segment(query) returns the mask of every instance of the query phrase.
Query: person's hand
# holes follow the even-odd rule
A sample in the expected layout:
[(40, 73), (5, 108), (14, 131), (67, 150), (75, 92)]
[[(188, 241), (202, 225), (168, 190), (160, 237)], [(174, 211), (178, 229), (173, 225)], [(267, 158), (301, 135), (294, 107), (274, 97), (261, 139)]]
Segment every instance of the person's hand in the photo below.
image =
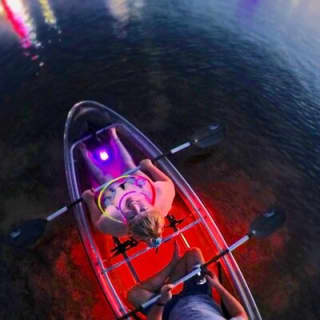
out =
[(161, 303), (165, 304), (169, 301), (170, 301), (172, 297), (172, 293), (171, 290), (173, 289), (173, 285), (171, 284), (167, 284), (163, 286), (160, 291), (161, 295), (161, 297), (159, 299), (159, 303)]
[(85, 190), (82, 194), (82, 197), (85, 202), (87, 203), (91, 201), (95, 197), (94, 193), (91, 189), (87, 189), (89, 190)]
[(140, 166), (142, 170), (147, 170), (151, 167), (153, 166), (153, 165), (150, 159), (145, 159), (140, 161)]
[(217, 276), (215, 274), (210, 272), (210, 275), (208, 274), (205, 276), (207, 280), (209, 285), (211, 288), (215, 288), (216, 286), (220, 285), (220, 283)]

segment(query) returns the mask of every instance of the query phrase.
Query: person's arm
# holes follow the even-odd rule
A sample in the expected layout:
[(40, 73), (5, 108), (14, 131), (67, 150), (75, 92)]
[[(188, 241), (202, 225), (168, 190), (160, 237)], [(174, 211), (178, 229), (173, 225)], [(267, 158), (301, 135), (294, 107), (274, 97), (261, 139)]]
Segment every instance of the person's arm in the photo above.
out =
[(153, 164), (150, 159), (145, 159), (140, 162), (140, 166), (142, 170), (147, 171), (155, 181), (165, 181), (169, 182), (173, 184), (170, 178), (159, 169), (155, 166)]
[[(110, 234), (117, 237), (125, 235), (128, 233), (128, 229), (127, 225), (119, 221), (114, 220), (102, 215), (101, 212), (97, 206), (94, 194), (91, 190), (86, 190), (82, 195), (83, 198), (88, 207), (90, 214), (91, 220), (94, 226), (100, 231), (107, 234)], [(108, 206), (109, 210), (113, 206)]]
[(148, 312), (147, 320), (162, 320), (163, 310), (164, 310), (164, 306), (161, 306), (157, 304), (154, 304), (151, 309), (149, 313)]
[(210, 287), (216, 289), (225, 305), (227, 310), (232, 318), (229, 320), (248, 320), (248, 318), (246, 312), (242, 306), (235, 297), (232, 296), (220, 283), (215, 275), (211, 278), (208, 274), (206, 277), (208, 281)]
[(174, 184), (170, 178), (155, 166), (152, 163), (150, 159), (145, 159), (140, 162), (141, 169), (147, 171), (155, 181), (154, 185), (156, 189), (156, 198), (155, 207), (161, 212), (163, 216), (166, 216), (170, 210), (175, 196), (175, 189)]
[(159, 300), (153, 305), (149, 313), (148, 312), (147, 320), (162, 320), (163, 313), (165, 305), (172, 297), (172, 293), (171, 291), (173, 287), (173, 285), (169, 284), (165, 284), (161, 289), (161, 296)]

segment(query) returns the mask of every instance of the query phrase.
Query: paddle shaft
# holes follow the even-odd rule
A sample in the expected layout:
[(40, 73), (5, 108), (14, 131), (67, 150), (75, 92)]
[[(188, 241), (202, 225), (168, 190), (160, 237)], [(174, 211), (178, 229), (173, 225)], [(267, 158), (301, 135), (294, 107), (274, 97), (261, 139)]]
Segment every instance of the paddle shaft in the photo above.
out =
[[(233, 251), (240, 246), (249, 240), (253, 235), (252, 233), (248, 233), (248, 234), (244, 236), (228, 248), (224, 250), (204, 264), (198, 266), (193, 270), (189, 273), (176, 281), (173, 284), (172, 282), (173, 288), (188, 280), (197, 275), (201, 275), (201, 273), (205, 270), (207, 266), (219, 260), (220, 258)], [(142, 305), (126, 314), (117, 319), (120, 320), (126, 319), (136, 313), (141, 311), (145, 309), (159, 300), (162, 294), (158, 294), (144, 303)]]
[[(172, 149), (168, 152), (160, 155), (152, 159), (153, 163), (154, 162), (161, 160), (163, 158), (171, 155), (187, 148), (191, 146), (192, 144), (189, 142), (187, 142), (183, 144), (176, 147)], [(133, 173), (141, 169), (140, 165), (136, 167), (132, 169), (131, 169), (124, 173), (124, 175), (132, 174)], [(97, 188), (96, 191), (98, 191), (103, 188), (106, 184), (106, 183)]]
[[(67, 205), (51, 214), (46, 219), (48, 222), (53, 220), (69, 210), (70, 209), (77, 204), (83, 201), (83, 197), (81, 197)], [(175, 153), (176, 153), (187, 148), (191, 146), (193, 144), (190, 142), (186, 142), (182, 144), (174, 148), (173, 148), (168, 152), (160, 155), (152, 159), (152, 161), (156, 162), (163, 158)], [(140, 165), (127, 171), (122, 175), (128, 175), (132, 174), (141, 169)], [(109, 181), (99, 186), (92, 191), (97, 192), (104, 188), (109, 182)]]
[(207, 262), (202, 265), (202, 268), (206, 268), (209, 265), (217, 261), (222, 257), (227, 254), (233, 251), (240, 246), (249, 240), (253, 235), (250, 233), (248, 233), (248, 234), (244, 236), (228, 248), (219, 253), (219, 254), (211, 259)]
[(46, 218), (46, 219), (48, 222), (56, 218), (62, 214), (66, 212), (74, 206), (79, 203), (83, 201), (83, 198), (81, 197), (71, 203), (60, 209), (53, 213), (47, 217)]

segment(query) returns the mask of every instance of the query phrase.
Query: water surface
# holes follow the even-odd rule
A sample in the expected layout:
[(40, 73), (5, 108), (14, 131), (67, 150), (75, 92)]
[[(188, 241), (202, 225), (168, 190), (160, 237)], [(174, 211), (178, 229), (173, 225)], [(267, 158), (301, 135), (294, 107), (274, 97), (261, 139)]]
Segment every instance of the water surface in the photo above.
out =
[[(264, 319), (319, 319), (318, 292), (320, 258), (318, 252), (320, 224), (318, 212), (319, 204), (320, 149), (319, 145), (320, 97), (319, 65), (320, 47), (319, 27), (320, 3), (316, 0), (248, 0), (216, 1), (193, 0), (189, 1), (99, 0), (71, 1), (51, 0), (0, 0), (0, 91), (1, 121), (0, 126), (2, 159), (0, 176), (1, 186), (1, 231), (6, 232), (12, 223), (51, 212), (68, 200), (64, 175), (62, 137), (66, 114), (73, 104), (83, 99), (92, 99), (112, 106), (136, 125), (165, 150), (185, 140), (189, 133), (213, 120), (225, 123), (228, 133), (225, 142), (209, 151), (180, 153), (173, 161), (213, 211), (216, 220), (229, 244), (239, 238), (256, 215), (270, 207), (276, 206), (287, 212), (288, 222), (283, 230), (269, 239), (251, 243), (239, 250), (235, 255), (253, 293)], [(18, 252), (3, 246), (1, 253), (1, 312), (4, 318), (22, 319), (26, 316), (42, 319), (53, 318), (101, 318), (105, 306), (82, 254), (71, 214), (55, 224), (46, 241), (31, 252)], [(18, 301), (14, 306), (7, 301)]]

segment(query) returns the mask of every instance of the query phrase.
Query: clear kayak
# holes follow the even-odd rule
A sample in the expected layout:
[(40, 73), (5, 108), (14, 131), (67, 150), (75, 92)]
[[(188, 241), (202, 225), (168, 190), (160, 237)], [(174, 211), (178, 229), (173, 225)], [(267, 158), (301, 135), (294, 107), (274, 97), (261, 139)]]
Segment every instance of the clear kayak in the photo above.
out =
[[(168, 216), (163, 236), (163, 242), (158, 250), (148, 247), (145, 243), (136, 241), (125, 236), (118, 238), (103, 234), (94, 228), (84, 203), (80, 203), (74, 207), (74, 214), (84, 247), (102, 290), (114, 313), (115, 318), (121, 317), (134, 308), (127, 300), (127, 292), (136, 284), (146, 279), (160, 270), (168, 263), (172, 253), (172, 242), (176, 239), (182, 251), (192, 247), (197, 247), (201, 249), (205, 259), (208, 260), (228, 247), (222, 235), (214, 221), (214, 212), (210, 213), (190, 186), (169, 160), (165, 157), (155, 163), (159, 168), (172, 179), (175, 185), (176, 193), (172, 208)], [(79, 149), (81, 143), (91, 139), (93, 135), (105, 136), (109, 127), (116, 127), (121, 140), (128, 150), (136, 163), (145, 158), (153, 159), (162, 155), (162, 151), (131, 123), (111, 109), (99, 103), (92, 101), (83, 101), (74, 105), (67, 116), (64, 135), (64, 153), (67, 182), (71, 201), (79, 199), (83, 191), (97, 186), (83, 162)], [(249, 288), (232, 254), (230, 253), (220, 259), (218, 265), (211, 266), (211, 271), (220, 273), (220, 278), (223, 283), (239, 300), (247, 311), (249, 319), (262, 319)], [(120, 162), (111, 155), (107, 160), (101, 163), (101, 170), (106, 173), (122, 175)]]

